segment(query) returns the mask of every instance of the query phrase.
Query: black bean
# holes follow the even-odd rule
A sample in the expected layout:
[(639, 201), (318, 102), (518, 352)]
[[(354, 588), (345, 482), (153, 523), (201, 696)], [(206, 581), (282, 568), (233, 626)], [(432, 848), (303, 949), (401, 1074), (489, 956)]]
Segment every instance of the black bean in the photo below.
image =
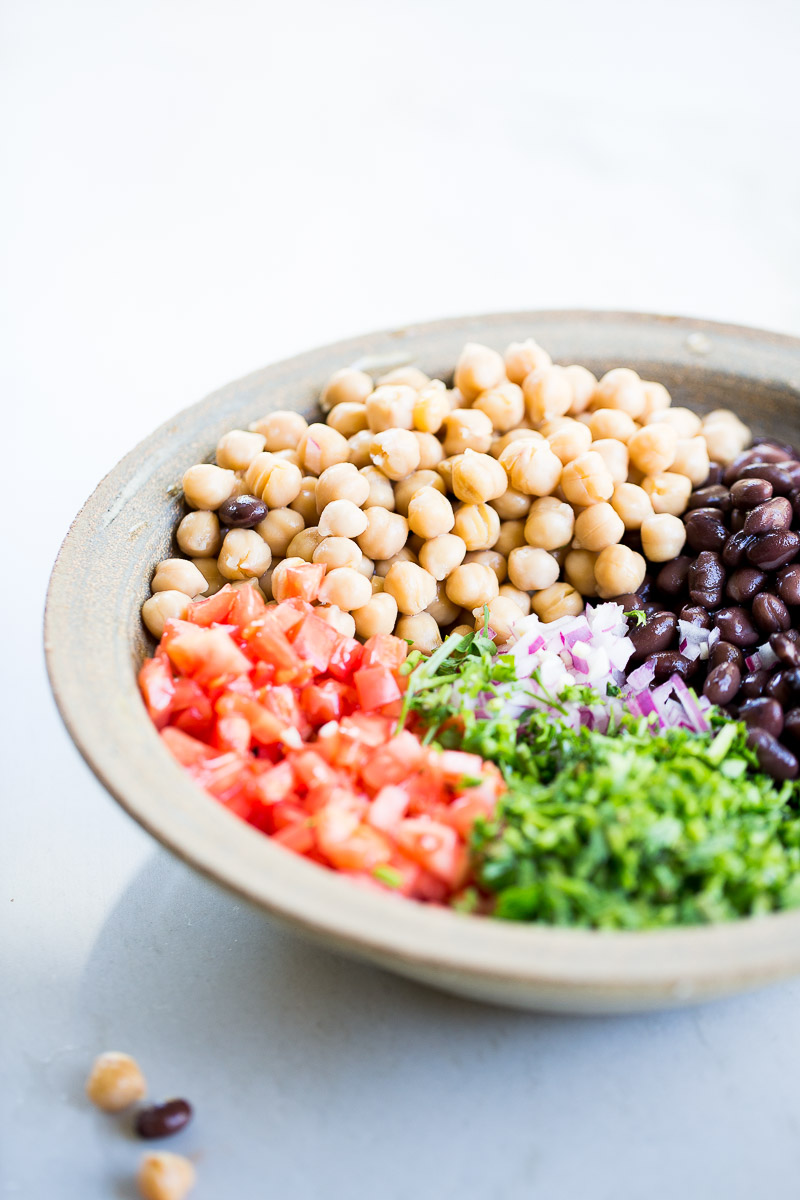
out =
[(717, 510), (709, 509), (699, 509), (687, 514), (685, 522), (687, 541), (690, 547), (697, 552), (705, 550), (719, 551), (724, 547), (729, 535), (721, 516)]
[(754, 627), (746, 610), (739, 606), (730, 606), (719, 610), (713, 617), (713, 625), (719, 629), (721, 638), (742, 648), (754, 645), (759, 641), (759, 635)]
[(784, 602), (791, 605), (800, 605), (800, 565), (785, 567), (777, 576), (777, 593)]
[(635, 648), (634, 659), (639, 661), (651, 655), (668, 649), (675, 635), (677, 627), (677, 621), (675, 615), (669, 612), (659, 612), (647, 620), (646, 624), (635, 629), (628, 635)]
[(766, 633), (772, 634), (788, 630), (791, 625), (791, 619), (787, 607), (779, 597), (769, 592), (763, 592), (754, 597), (752, 604), (752, 613), (756, 625)]
[(679, 619), (688, 622), (701, 628), (708, 629), (711, 627), (711, 619), (707, 610), (701, 606), (697, 605), (687, 605), (680, 610)]
[(767, 448), (782, 453), (783, 457), (781, 461), (785, 459), (792, 460), (798, 460), (798, 453), (795, 447), (790, 444), (768, 436), (758, 436), (753, 439), (753, 447), (759, 447), (763, 452)]
[(218, 509), (218, 515), (221, 522), (225, 525), (235, 528), (254, 528), (267, 514), (267, 505), (255, 497), (246, 495), (232, 497), (225, 501)]
[(632, 593), (625, 593), (614, 597), (613, 602), (622, 605), (625, 612), (630, 612), (641, 608), (642, 601), (638, 594)]
[(732, 535), (726, 543), (721, 555), (724, 565), (729, 568), (734, 568), (738, 566), (745, 560), (747, 551), (755, 542), (755, 538), (740, 531)]
[(784, 530), (789, 528), (791, 524), (793, 513), (792, 505), (786, 497), (780, 496), (760, 504), (748, 512), (744, 524), (744, 532), (760, 535), (777, 530)]
[(789, 736), (792, 739), (800, 742), (800, 708), (793, 708), (785, 713), (784, 718), (784, 727), (783, 732), (785, 736)]
[(718, 554), (710, 551), (702, 551), (691, 566), (688, 574), (689, 594), (693, 603), (711, 609), (718, 607), (722, 601), (725, 572)]
[(645, 601), (641, 606), (641, 608), (648, 620), (657, 613), (664, 611), (664, 605), (653, 601)]
[(702, 487), (692, 493), (688, 506), (688, 512), (701, 508), (709, 507), (725, 512), (729, 511), (731, 507), (731, 493), (723, 486), (718, 485)]
[(684, 588), (693, 561), (690, 556), (681, 555), (667, 563), (659, 572), (656, 578), (657, 587), (663, 592), (672, 596), (676, 595)]
[(782, 664), (795, 667), (800, 665), (800, 645), (793, 634), (797, 634), (797, 630), (787, 630), (789, 631), (775, 633), (770, 636), (770, 646)]
[(162, 1104), (150, 1106), (142, 1109), (138, 1112), (135, 1122), (135, 1130), (139, 1137), (146, 1139), (155, 1139), (173, 1135), (185, 1127), (192, 1118), (192, 1107), (185, 1099), (172, 1099)]
[(744, 528), (747, 514), (747, 510), (739, 508), (733, 508), (727, 518), (730, 529), (734, 532), (741, 532)]
[(774, 494), (780, 496), (787, 496), (795, 487), (800, 486), (800, 480), (795, 481), (795, 472), (785, 462), (777, 463), (765, 463), (752, 463), (744, 467), (739, 474), (739, 478), (762, 478), (772, 485)]
[(748, 735), (748, 743), (755, 751), (760, 766), (763, 771), (779, 781), (796, 778), (800, 767), (796, 757), (774, 737), (765, 730), (758, 728), (752, 728)]
[(794, 524), (800, 522), (800, 489), (795, 489), (790, 494), (789, 498), (792, 504)]
[(793, 691), (791, 683), (792, 668), (785, 668), (781, 667), (770, 675), (763, 689), (763, 695), (776, 700), (783, 708), (791, 702)]
[(654, 667), (656, 682), (662, 682), (668, 679), (671, 675), (676, 674), (684, 680), (688, 679), (698, 670), (698, 664), (696, 660), (690, 660), (675, 650), (656, 653), (647, 658), (646, 662)]
[(654, 585), (653, 577), (649, 574), (646, 574), (642, 583), (636, 591), (641, 601), (647, 601), (653, 599)]
[(734, 663), (726, 662), (715, 667), (709, 672), (703, 687), (703, 693), (713, 704), (722, 705), (730, 703), (734, 698), (739, 690), (741, 682), (741, 673), (738, 667)]
[(776, 700), (769, 698), (754, 698), (746, 701), (740, 708), (740, 717), (748, 726), (762, 728), (775, 737), (779, 737), (783, 729), (784, 721), (783, 711), (780, 705)]
[(767, 578), (766, 574), (751, 567), (742, 567), (733, 572), (727, 580), (725, 595), (736, 604), (743, 604), (751, 600), (762, 588)]
[(752, 447), (738, 456), (724, 471), (724, 483), (730, 487), (734, 482), (743, 477), (747, 477), (744, 472), (755, 464), (772, 464), (784, 461), (785, 457), (779, 449), (765, 444)]
[(740, 692), (740, 695), (745, 699), (753, 698), (761, 696), (770, 678), (770, 673), (765, 669), (760, 669), (743, 676)]
[(721, 639), (714, 644), (709, 653), (708, 665), (710, 670), (724, 663), (731, 663), (737, 666), (741, 674), (745, 668), (744, 658), (741, 649)]
[(755, 542), (747, 549), (747, 558), (754, 565), (765, 570), (773, 570), (786, 564), (795, 557), (800, 549), (800, 535), (790, 530), (769, 532), (757, 538)]
[(732, 504), (743, 509), (750, 509), (771, 499), (773, 495), (773, 488), (770, 482), (762, 478), (749, 478), (736, 481), (732, 486), (729, 493)]
[(711, 461), (709, 465), (709, 473), (704, 483), (704, 487), (715, 486), (722, 483), (724, 472), (723, 466), (717, 462)]

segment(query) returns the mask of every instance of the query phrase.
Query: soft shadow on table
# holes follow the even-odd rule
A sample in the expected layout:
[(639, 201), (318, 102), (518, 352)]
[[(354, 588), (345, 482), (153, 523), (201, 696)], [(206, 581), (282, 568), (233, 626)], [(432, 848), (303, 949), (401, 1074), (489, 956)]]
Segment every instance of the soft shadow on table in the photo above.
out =
[[(240, 1200), (272, 1195), (297, 1199), (423, 1196), (517, 1200), (532, 1194), (572, 1198), (592, 1183), (593, 1200), (636, 1198), (657, 1165), (665, 1189), (647, 1192), (658, 1197), (679, 1191), (688, 1200), (714, 1182), (715, 1162), (740, 1159), (743, 1198), (748, 1194), (748, 1153), (761, 1157), (772, 1137), (752, 1119), (740, 1135), (735, 1130), (738, 1094), (748, 1092), (748, 1109), (768, 1080), (760, 1069), (789, 997), (786, 988), (686, 1012), (615, 1018), (570, 1018), (505, 1010), (453, 998), (319, 949), (288, 933), (159, 851), (130, 885), (100, 931), (80, 991), (88, 1045), (121, 1047), (141, 1057), (156, 1096), (185, 1095), (198, 1107), (196, 1123), (169, 1147), (196, 1155), (203, 1196), (235, 1195)], [(694, 1153), (697, 1193), (681, 1185), (681, 1173), (662, 1152), (672, 1138)], [(697, 1123), (698, 1103), (719, 1116), (730, 1101), (733, 1120), (701, 1130)], [(787, 1092), (786, 1116), (796, 1145), (798, 1102)], [(628, 1189), (616, 1170), (620, 1154), (625, 1156)], [(135, 1193), (121, 1180), (116, 1196), (126, 1200)], [(784, 1195), (775, 1179), (772, 1196)]]

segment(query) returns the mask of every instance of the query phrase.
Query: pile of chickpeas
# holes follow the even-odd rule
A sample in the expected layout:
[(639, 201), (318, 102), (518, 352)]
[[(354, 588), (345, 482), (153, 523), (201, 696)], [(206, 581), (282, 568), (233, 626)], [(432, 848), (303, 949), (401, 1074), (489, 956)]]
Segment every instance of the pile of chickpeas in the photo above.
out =
[(149, 631), (159, 638), (167, 618), (185, 616), (190, 599), (212, 594), (224, 585), (258, 588), (266, 599), (282, 600), (284, 566), (305, 561), (326, 565), (318, 613), (343, 633), (363, 638), (393, 632), (426, 653), (436, 648), (445, 632), (482, 627), (486, 605), (496, 642), (507, 640), (517, 620), (534, 611), (544, 622), (581, 612), (587, 598), (609, 599), (638, 591), (650, 563), (665, 563), (680, 555), (687, 537), (682, 515), (713, 463), (730, 464), (751, 442), (749, 430), (731, 411), (717, 410), (704, 417), (672, 404), (666, 387), (619, 366), (598, 379), (582, 365), (558, 366), (534, 339), (509, 345), (504, 354), (482, 344), (466, 344), (455, 368), (452, 387), (410, 365), (376, 378), (353, 366), (338, 370), (320, 394), (323, 419), (309, 424), (297, 411), (276, 411), (219, 439), (214, 462), (188, 468), (181, 481), (188, 510), (177, 529), (178, 556), (158, 564), (142, 614)]

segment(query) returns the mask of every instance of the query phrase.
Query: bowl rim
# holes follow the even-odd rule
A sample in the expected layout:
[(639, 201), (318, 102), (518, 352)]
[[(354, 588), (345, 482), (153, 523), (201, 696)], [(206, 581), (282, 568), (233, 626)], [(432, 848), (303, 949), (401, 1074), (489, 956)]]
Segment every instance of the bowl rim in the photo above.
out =
[[(102, 697), (92, 696), (90, 683), (76, 677), (71, 651), (80, 646), (90, 659), (109, 649), (93, 643), (89, 622), (74, 622), (74, 567), (86, 555), (83, 540), (106, 511), (116, 483), (191, 411), (212, 407), (221, 398), (329, 355), (348, 363), (367, 343), (401, 337), (483, 330), (484, 337), (505, 324), (588, 321), (676, 329), (679, 333), (726, 337), (791, 352), (800, 379), (800, 337), (696, 318), (603, 310), (567, 309), (495, 313), (442, 319), (353, 337), (290, 357), (240, 379), (174, 414), (135, 446), (102, 479), (72, 521), (56, 559), (48, 587), (44, 619), (45, 658), (52, 691), (66, 729), (91, 770), (127, 813), (177, 856), (219, 884), (295, 928), (346, 951), (412, 974), (421, 970), (447, 981), (464, 978), (518, 992), (529, 988), (558, 997), (575, 989), (603, 995), (612, 1006), (632, 989), (646, 995), (672, 994), (677, 1000), (755, 985), (800, 969), (800, 909), (718, 924), (642, 931), (603, 931), (483, 920), (354, 885), (353, 881), (291, 854), (223, 808), (194, 784), (162, 745), (140, 700), (115, 716)], [(136, 732), (151, 760), (138, 760), (132, 773), (124, 718), (137, 722)], [(152, 794), (161, 776), (171, 792), (169, 802)], [(116, 738), (110, 746), (97, 734), (106, 721)]]

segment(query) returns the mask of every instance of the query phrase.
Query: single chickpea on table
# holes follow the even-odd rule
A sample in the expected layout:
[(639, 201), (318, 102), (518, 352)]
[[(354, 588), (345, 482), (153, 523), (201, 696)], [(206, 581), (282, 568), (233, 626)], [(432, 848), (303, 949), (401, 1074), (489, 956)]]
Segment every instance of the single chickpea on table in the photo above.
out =
[(498, 643), (510, 636), (514, 622), (532, 611), (547, 621), (578, 612), (586, 600), (636, 593), (648, 571), (681, 555), (687, 535), (683, 519), (693, 490), (703, 485), (714, 462), (725, 468), (751, 443), (750, 431), (733, 413), (720, 409), (701, 416), (685, 406), (673, 406), (668, 389), (622, 365), (598, 375), (579, 364), (559, 364), (532, 338), (499, 349), (474, 343), (464, 346), (449, 380), (432, 378), (413, 363), (375, 375), (344, 364), (326, 383), (320, 396), (321, 420), (287, 410), (273, 411), (220, 437), (214, 461), (189, 466), (182, 479), (188, 511), (176, 530), (176, 555), (158, 564), (141, 616), (155, 638), (170, 620), (185, 618), (192, 599), (214, 594), (221, 586), (254, 587), (270, 601), (284, 596), (283, 565), (296, 560), (324, 565), (320, 615), (341, 630), (353, 628), (359, 638), (395, 632), (421, 649), (434, 649), (442, 635), (488, 613)]

